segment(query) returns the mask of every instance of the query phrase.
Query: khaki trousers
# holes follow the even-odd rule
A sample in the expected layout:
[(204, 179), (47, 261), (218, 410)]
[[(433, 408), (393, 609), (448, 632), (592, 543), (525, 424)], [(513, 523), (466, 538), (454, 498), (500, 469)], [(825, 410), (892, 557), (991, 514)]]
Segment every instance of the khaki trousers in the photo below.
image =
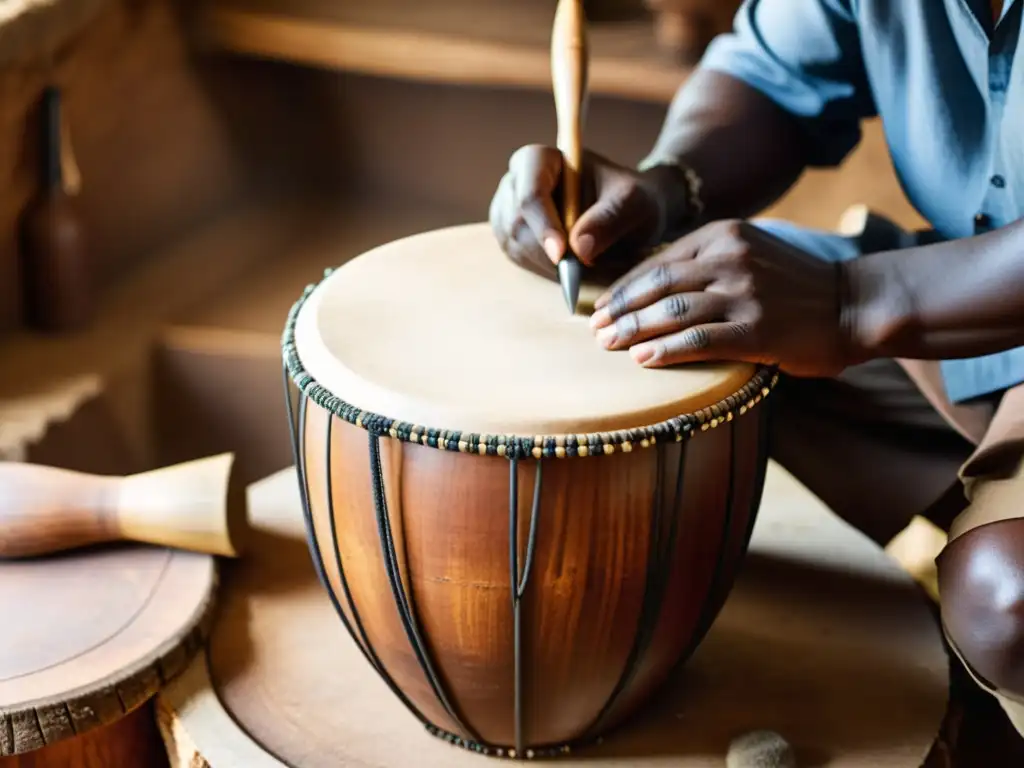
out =
[[(904, 529), (915, 515), (922, 515), (949, 533), (949, 546), (983, 527), (1024, 516), (1024, 390), (1020, 388), (975, 406), (955, 423), (939, 402), (895, 361), (881, 360), (848, 369), (836, 379), (784, 379), (775, 394), (771, 455), (841, 517), (883, 546)], [(1015, 728), (1024, 736), (1024, 697), (996, 689), (975, 672), (947, 633), (949, 643), (977, 684), (997, 698)]]

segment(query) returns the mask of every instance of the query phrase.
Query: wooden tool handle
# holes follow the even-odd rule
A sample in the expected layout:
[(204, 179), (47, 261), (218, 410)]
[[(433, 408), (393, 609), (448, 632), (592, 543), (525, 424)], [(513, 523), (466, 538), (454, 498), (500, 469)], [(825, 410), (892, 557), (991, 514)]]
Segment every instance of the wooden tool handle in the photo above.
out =
[(0, 558), (32, 557), (95, 544), (127, 540), (236, 558), (241, 553), (241, 540), (246, 524), (245, 491), (232, 473), (233, 455), (225, 454), (126, 477), (92, 475), (50, 467), (14, 462), (0, 463)]
[(558, 0), (553, 27), (551, 53), (553, 91), (558, 125), (557, 146), (563, 155), (563, 222), (567, 232), (574, 226), (581, 212), (582, 200), (580, 179), (583, 161), (583, 125), (586, 117), (589, 54), (585, 15), (582, 0)]

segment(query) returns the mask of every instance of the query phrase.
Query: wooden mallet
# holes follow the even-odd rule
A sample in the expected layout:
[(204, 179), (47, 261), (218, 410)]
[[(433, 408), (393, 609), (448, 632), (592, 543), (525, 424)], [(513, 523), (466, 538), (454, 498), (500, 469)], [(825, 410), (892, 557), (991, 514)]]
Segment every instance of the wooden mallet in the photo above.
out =
[[(586, 114), (589, 61), (589, 52), (585, 13), (582, 0), (558, 0), (552, 31), (551, 52), (552, 84), (557, 116), (557, 146), (563, 155), (562, 182), (563, 199), (561, 212), (567, 236), (580, 216), (582, 203), (583, 129)], [(568, 249), (558, 265), (559, 280), (570, 312), (575, 314), (579, 298), (582, 268), (580, 260)]]
[(81, 547), (120, 541), (130, 541), (229, 557), (240, 556), (247, 527), (246, 489), (233, 471), (234, 455), (228, 453), (124, 477), (94, 475), (46, 466), (15, 462), (0, 462), (0, 558), (21, 558), (39, 556)]

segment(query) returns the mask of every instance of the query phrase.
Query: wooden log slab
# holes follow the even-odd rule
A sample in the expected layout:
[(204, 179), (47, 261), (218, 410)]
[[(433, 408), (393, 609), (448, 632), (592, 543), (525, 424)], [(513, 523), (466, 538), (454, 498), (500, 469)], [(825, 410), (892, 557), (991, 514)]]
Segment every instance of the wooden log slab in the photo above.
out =
[[(720, 618), (688, 666), (681, 670), (647, 709), (593, 747), (558, 760), (564, 766), (582, 766), (596, 760), (604, 768), (639, 768), (668, 765), (678, 768), (720, 768), (731, 742), (745, 733), (767, 729), (779, 733), (794, 747), (800, 765), (839, 768), (920, 768), (938, 735), (947, 704), (949, 662), (925, 596), (892, 558), (834, 516), (782, 469), (772, 464), (748, 562)], [(366, 767), (469, 768), (486, 765), (487, 758), (451, 746), (426, 733), (371, 670), (343, 629), (314, 573), (306, 547), (294, 470), (285, 470), (249, 488), (254, 533), (248, 559), (231, 564), (207, 653), (196, 657), (186, 672), (158, 695), (157, 715), (173, 768), (326, 768), (340, 765)]]
[(156, 735), (152, 723), (135, 715), (163, 685), (182, 672), (204, 641), (212, 619), (217, 578), (215, 562), (210, 556), (145, 546), (133, 545), (79, 551), (58, 557), (0, 562), (0, 614), (5, 618), (0, 638), (0, 768), (19, 766), (67, 766), (95, 768), (140, 768), (138, 728)]

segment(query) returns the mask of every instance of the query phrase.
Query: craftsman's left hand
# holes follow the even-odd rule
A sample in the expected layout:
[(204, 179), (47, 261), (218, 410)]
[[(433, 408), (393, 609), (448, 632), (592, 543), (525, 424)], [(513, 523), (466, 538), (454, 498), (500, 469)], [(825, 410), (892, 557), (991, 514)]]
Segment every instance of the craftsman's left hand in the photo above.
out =
[(838, 265), (819, 260), (744, 222), (727, 221), (708, 224), (677, 241), (631, 270), (597, 300), (591, 322), (600, 344), (611, 350), (628, 349), (635, 361), (648, 368), (709, 360), (745, 361), (775, 365), (795, 376), (833, 376), (847, 366), (843, 311), (842, 270)]

